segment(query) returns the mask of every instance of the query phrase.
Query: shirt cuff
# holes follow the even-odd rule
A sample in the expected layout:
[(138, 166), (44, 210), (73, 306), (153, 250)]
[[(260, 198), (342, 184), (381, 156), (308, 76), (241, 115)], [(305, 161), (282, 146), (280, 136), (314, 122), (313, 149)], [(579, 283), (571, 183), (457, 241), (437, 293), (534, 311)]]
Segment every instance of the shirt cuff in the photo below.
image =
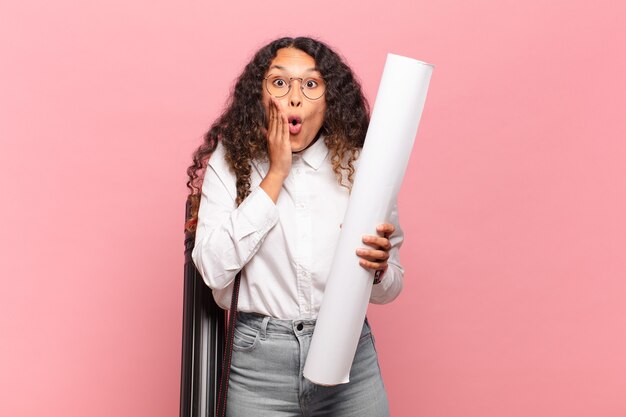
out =
[(381, 274), (380, 278), (380, 282), (377, 284), (373, 284), (372, 290), (372, 294), (374, 297), (383, 295), (389, 288), (391, 284), (391, 280), (387, 275), (387, 271), (385, 271)]

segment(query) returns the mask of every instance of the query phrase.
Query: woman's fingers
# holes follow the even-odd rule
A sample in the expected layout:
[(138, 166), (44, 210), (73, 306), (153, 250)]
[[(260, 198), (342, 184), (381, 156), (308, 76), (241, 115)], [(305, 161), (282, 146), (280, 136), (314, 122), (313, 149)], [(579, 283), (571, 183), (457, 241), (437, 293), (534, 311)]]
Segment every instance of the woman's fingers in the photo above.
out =
[(376, 271), (379, 270), (385, 270), (387, 267), (387, 262), (375, 262), (366, 260), (361, 258), (359, 261), (360, 266), (364, 268)]
[(385, 251), (389, 251), (392, 245), (388, 239), (395, 230), (395, 227), (391, 224), (386, 223), (379, 225), (376, 229), (379, 236), (371, 235), (364, 235), (362, 239), (363, 243), (368, 245), (377, 249), (381, 249)]
[(376, 236), (372, 235), (364, 235), (362, 241), (369, 246), (387, 251), (391, 250), (391, 244), (389, 240), (385, 237)]
[(286, 115), (279, 106), (277, 102), (272, 98), (274, 106), (274, 111), (276, 126), (275, 134), (276, 139), (284, 146), (289, 142), (289, 135), (288, 120)]
[(356, 254), (360, 257), (359, 264), (363, 267), (367, 269), (376, 270), (385, 270), (387, 267), (387, 261), (389, 258), (388, 252), (380, 250), (368, 249), (362, 248), (356, 249)]
[(290, 172), (292, 161), (291, 149), (289, 133), (288, 120), (286, 115), (282, 110), (279, 102), (274, 97), (270, 97), (268, 109), (268, 129), (267, 138), (270, 166), (269, 173), (277, 174), (279, 177), (286, 178)]
[(270, 97), (269, 110), (269, 116), (268, 139), (275, 141), (283, 145), (289, 142), (289, 133), (288, 120), (286, 115), (280, 108), (278, 104), (273, 97)]
[(395, 232), (395, 228), (392, 224), (386, 223), (378, 226), (376, 229), (378, 236), (372, 235), (367, 235), (363, 236), (362, 241), (371, 248), (358, 248), (355, 253), (361, 258), (359, 262), (362, 267), (373, 270), (385, 270), (388, 266), (387, 262), (389, 258), (389, 252), (392, 246), (388, 238)]
[(276, 137), (277, 128), (276, 111), (276, 104), (273, 99), (274, 98), (270, 97), (270, 103), (269, 108), (270, 112), (269, 129), (269, 135), (268, 140), (273, 141)]
[(395, 231), (395, 226), (392, 224), (388, 223), (384, 223), (377, 226), (376, 230), (379, 235), (384, 237), (387, 238), (392, 235)]
[(284, 127), (284, 120), (283, 113), (280, 109), (276, 103), (276, 118), (277, 122), (276, 137), (278, 141), (279, 141), (281, 145), (284, 145), (284, 139), (283, 135)]
[(282, 134), (283, 140), (287, 147), (288, 145), (291, 151), (290, 144), (289, 129), (289, 125), (287, 115), (283, 112), (281, 110), (280, 116), (281, 114), (282, 124)]
[(358, 248), (356, 251), (356, 254), (363, 259), (373, 262), (383, 262), (389, 260), (389, 253), (385, 251), (362, 248)]

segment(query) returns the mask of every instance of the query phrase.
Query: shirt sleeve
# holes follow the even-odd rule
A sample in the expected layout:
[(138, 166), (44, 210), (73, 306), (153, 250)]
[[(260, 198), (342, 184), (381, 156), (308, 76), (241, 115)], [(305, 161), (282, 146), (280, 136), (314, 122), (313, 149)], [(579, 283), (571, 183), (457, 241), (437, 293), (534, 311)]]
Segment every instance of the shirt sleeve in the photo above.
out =
[(399, 254), (399, 250), (404, 240), (404, 234), (399, 224), (399, 217), (397, 203), (395, 203), (390, 216), (389, 222), (395, 226), (395, 231), (390, 238), (390, 242), (392, 246), (389, 253), (388, 266), (387, 270), (383, 274), (382, 279), (380, 283), (372, 286), (372, 291), (370, 297), (370, 302), (376, 304), (387, 304), (394, 300), (400, 293), (403, 287), (403, 283), (404, 269), (400, 263)]
[[(194, 248), (192, 252), (193, 261), (206, 284), (213, 289), (223, 289), (231, 283), (237, 274), (258, 250), (267, 234), (278, 221), (278, 210), (269, 196), (259, 187), (253, 190), (237, 208), (235, 201), (236, 195), (235, 176), (226, 166), (225, 162), (219, 161), (208, 164), (202, 188)], [(223, 158), (222, 152), (214, 152), (211, 158)]]

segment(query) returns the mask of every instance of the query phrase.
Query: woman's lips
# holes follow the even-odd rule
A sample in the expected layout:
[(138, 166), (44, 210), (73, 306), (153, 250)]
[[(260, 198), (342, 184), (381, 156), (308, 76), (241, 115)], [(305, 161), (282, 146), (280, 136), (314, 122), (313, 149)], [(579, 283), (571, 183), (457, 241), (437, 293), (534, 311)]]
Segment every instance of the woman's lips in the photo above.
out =
[(295, 135), (299, 133), (301, 129), (302, 125), (303, 124), (297, 124), (295, 125), (290, 123), (289, 126), (289, 128), (290, 134)]
[(288, 119), (289, 124), (289, 128), (290, 134), (295, 135), (296, 135), (300, 132), (302, 127), (302, 123), (300, 118), (295, 116), (290, 116)]

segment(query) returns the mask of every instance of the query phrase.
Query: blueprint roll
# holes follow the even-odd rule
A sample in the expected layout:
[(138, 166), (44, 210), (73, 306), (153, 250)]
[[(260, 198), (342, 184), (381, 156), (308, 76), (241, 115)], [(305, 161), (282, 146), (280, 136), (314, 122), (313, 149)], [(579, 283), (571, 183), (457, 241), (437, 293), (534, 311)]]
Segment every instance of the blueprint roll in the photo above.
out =
[(373, 283), (373, 273), (361, 267), (355, 252), (356, 248), (363, 247), (362, 236), (367, 234), (376, 235), (376, 226), (388, 221), (391, 209), (397, 197), (413, 146), (433, 69), (433, 65), (409, 58), (388, 53), (364, 145), (360, 156), (351, 194), (327, 283), (303, 373), (306, 378), (316, 384), (330, 386), (349, 382), (349, 376), (366, 312)]

